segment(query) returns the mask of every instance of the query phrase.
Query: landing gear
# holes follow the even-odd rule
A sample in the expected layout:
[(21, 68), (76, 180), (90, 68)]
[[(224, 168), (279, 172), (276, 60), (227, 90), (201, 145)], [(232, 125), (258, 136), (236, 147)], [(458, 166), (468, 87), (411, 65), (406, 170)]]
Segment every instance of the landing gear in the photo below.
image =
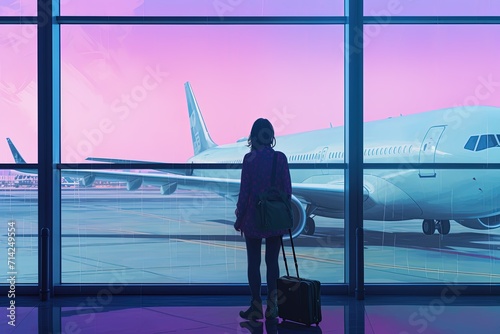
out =
[(439, 234), (444, 235), (445, 235), (449, 234), (450, 230), (450, 221), (448, 220), (441, 220), (425, 219), (422, 224), (422, 229), (424, 234), (428, 235), (432, 235), (437, 230)]
[(435, 221), (430, 219), (425, 219), (422, 224), (422, 229), (424, 234), (426, 235), (430, 235), (434, 234), (436, 228), (435, 223)]
[(306, 221), (303, 233), (307, 235), (313, 235), (315, 232), (315, 222), (313, 218), (315, 216), (314, 212), (317, 208), (315, 205), (309, 204), (306, 207)]
[(436, 226), (437, 231), (441, 234), (444, 235), (445, 235), (449, 234), (450, 230), (450, 221), (448, 220), (439, 220)]
[(311, 217), (307, 217), (305, 227), (303, 231), (306, 235), (313, 235), (315, 231), (315, 223), (313, 218)]

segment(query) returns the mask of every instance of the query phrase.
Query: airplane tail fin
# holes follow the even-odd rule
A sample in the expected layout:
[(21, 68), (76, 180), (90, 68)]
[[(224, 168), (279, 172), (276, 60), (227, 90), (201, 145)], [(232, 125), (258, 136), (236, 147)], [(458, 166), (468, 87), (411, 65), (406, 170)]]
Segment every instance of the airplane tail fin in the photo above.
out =
[(23, 164), (27, 163), (26, 162), (22, 157), (21, 155), (13, 143), (10, 138), (7, 138), (7, 141), (12, 154), (16, 163)]
[(207, 129), (198, 105), (189, 82), (185, 82), (185, 89), (187, 101), (189, 116), (191, 131), (192, 141), (194, 150), (194, 154), (196, 155), (206, 150), (217, 146), (213, 141), (210, 136)]

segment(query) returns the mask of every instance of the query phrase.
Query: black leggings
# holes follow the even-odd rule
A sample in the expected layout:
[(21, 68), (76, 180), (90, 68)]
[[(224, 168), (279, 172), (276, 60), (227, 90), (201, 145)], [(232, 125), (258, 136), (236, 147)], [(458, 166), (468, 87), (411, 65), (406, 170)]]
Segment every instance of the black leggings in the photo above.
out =
[[(262, 238), (253, 238), (245, 237), (247, 250), (248, 274), (248, 279), (252, 297), (252, 301), (261, 301), (261, 274), (260, 270), (261, 258), (261, 252)], [(265, 259), (267, 271), (266, 279), (268, 290), (268, 299), (272, 298), (276, 299), (277, 289), (277, 280), (279, 277), (279, 268), (278, 259), (281, 245), (280, 236), (275, 236), (266, 238), (265, 245), (266, 245), (265, 254)]]

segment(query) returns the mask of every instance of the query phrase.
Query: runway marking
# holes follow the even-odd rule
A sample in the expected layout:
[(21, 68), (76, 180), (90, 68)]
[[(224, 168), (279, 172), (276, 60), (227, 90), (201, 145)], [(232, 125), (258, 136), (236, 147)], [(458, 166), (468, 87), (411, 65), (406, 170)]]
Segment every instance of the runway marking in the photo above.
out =
[[(199, 240), (198, 240), (173, 239), (182, 242), (188, 243), (205, 245), (210, 246), (214, 246), (222, 248), (229, 248), (239, 250), (246, 251), (246, 247), (244, 246), (230, 245), (207, 241)], [(296, 257), (302, 259), (316, 261), (320, 262), (331, 263), (341, 264), (344, 262), (341, 260), (330, 259), (318, 258), (313, 256), (297, 254)], [(264, 249), (260, 252), (265, 255), (265, 250)]]

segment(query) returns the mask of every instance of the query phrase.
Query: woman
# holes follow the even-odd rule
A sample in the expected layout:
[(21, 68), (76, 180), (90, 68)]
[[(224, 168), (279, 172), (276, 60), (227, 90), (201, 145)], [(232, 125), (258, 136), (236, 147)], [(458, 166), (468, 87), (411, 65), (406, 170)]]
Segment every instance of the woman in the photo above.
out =
[(263, 318), (261, 291), (261, 277), (260, 272), (262, 239), (265, 239), (265, 259), (267, 271), (266, 280), (268, 289), (267, 304), (265, 315), (267, 319), (276, 318), (278, 314), (277, 299), (277, 280), (279, 276), (279, 267), (278, 260), (281, 242), (281, 236), (288, 230), (262, 231), (257, 224), (257, 212), (256, 207), (259, 194), (263, 192), (271, 186), (271, 173), (274, 155), (277, 155), (276, 164), (275, 187), (291, 196), (291, 182), (287, 159), (284, 154), (273, 149), (276, 143), (273, 126), (267, 119), (259, 118), (253, 124), (248, 142), (251, 151), (245, 155), (243, 162), (239, 197), (235, 213), (237, 218), (234, 227), (237, 231), (241, 231), (245, 237), (248, 266), (247, 270), (249, 284), (251, 292), (251, 306), (245, 311), (241, 311), (240, 316), (245, 319), (254, 320)]

